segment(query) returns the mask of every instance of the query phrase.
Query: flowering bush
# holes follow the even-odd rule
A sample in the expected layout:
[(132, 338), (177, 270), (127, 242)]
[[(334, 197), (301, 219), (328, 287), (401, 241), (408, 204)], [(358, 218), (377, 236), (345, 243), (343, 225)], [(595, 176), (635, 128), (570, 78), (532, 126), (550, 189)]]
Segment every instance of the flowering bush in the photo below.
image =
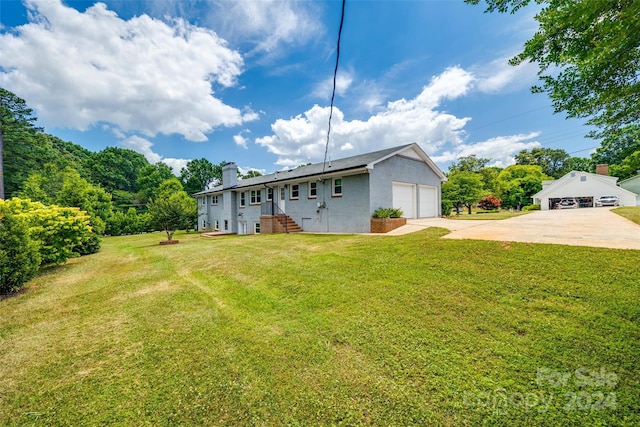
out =
[(479, 209), (488, 210), (495, 210), (500, 208), (501, 204), (501, 202), (499, 198), (493, 195), (490, 195), (483, 198), (479, 201), (477, 205)]

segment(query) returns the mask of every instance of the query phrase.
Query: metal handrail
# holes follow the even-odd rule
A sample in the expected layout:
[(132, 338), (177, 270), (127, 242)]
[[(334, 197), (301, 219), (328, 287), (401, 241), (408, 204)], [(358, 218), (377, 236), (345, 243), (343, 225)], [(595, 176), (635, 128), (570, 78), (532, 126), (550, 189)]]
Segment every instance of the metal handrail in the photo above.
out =
[[(274, 216), (277, 221), (284, 227), (285, 233), (289, 233), (288, 228), (286, 217), (286, 213), (281, 209), (279, 207), (274, 201), (267, 201), (261, 204), (261, 215), (269, 215)], [(285, 221), (280, 221), (277, 217), (283, 217)]]

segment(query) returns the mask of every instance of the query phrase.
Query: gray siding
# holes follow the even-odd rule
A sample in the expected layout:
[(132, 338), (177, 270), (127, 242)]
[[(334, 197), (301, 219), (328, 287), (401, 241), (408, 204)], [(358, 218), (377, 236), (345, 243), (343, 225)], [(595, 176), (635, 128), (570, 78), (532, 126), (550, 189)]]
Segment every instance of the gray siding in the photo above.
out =
[[(318, 182), (318, 191), (317, 198), (311, 200), (308, 196), (308, 181), (299, 181), (299, 198), (295, 200), (288, 199), (292, 184), (288, 185), (285, 212), (305, 231), (318, 232), (370, 232), (370, 215), (368, 211), (369, 188), (368, 173), (334, 178), (342, 178), (342, 197), (336, 197), (332, 195), (333, 183), (333, 178), (327, 178), (322, 182)], [(325, 207), (318, 207), (318, 203), (324, 202)]]
[[(432, 169), (427, 166), (424, 162), (400, 156), (394, 156), (377, 164), (371, 172), (370, 177), (371, 195), (369, 209), (369, 217), (378, 207), (392, 207), (392, 200), (393, 182), (402, 182), (436, 187), (438, 198), (438, 205), (436, 208), (437, 215), (441, 214), (440, 200), (441, 184), (440, 179)], [(418, 206), (420, 204), (419, 195), (415, 195)]]

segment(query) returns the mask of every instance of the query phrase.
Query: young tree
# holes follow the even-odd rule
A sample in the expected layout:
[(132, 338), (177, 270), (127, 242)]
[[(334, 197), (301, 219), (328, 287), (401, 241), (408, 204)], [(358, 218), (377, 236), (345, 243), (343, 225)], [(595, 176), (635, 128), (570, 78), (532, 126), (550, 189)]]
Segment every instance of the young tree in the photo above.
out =
[[(539, 22), (539, 28), (533, 37), (525, 43), (524, 51), (509, 61), (514, 66), (528, 61), (538, 63), (542, 86), (533, 88), (533, 92), (547, 92), (556, 112), (565, 111), (569, 117), (589, 118), (589, 124), (601, 127), (601, 134), (606, 134), (640, 121), (640, 110), (637, 106), (640, 95), (640, 2), (636, 0), (597, 1), (593, 0), (535, 0), (545, 5), (534, 18)], [(488, 6), (486, 11), (514, 12), (528, 4), (531, 0), (485, 0)], [(469, 3), (478, 4), (483, 0), (465, 0)]]
[(481, 175), (477, 173), (466, 171), (456, 171), (449, 174), (448, 179), (442, 186), (442, 199), (450, 201), (456, 209), (458, 215), (462, 206), (467, 207), (470, 215), (471, 213), (471, 207), (481, 198), (483, 191), (483, 184)]
[(191, 198), (183, 189), (182, 185), (178, 179), (173, 178), (163, 182), (160, 186), (158, 197), (148, 204), (148, 210), (155, 222), (166, 232), (168, 241), (171, 241), (175, 231), (182, 228), (186, 229), (191, 227), (195, 217), (197, 220), (197, 207), (195, 199)]

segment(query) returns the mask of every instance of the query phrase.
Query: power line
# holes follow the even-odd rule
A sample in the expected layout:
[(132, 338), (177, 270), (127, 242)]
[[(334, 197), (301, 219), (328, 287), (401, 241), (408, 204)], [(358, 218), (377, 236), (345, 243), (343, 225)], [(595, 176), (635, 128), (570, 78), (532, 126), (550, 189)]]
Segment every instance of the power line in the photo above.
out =
[(324, 174), (325, 170), (331, 131), (331, 123), (333, 111), (336, 88), (337, 75), (339, 62), (340, 52), (341, 35), (343, 27), (345, 10), (345, 6), (346, 0), (342, 0), (341, 16), (337, 40), (336, 59), (333, 77), (333, 86), (330, 107), (330, 113), (329, 117), (328, 126), (325, 149), (321, 179), (323, 179)]

